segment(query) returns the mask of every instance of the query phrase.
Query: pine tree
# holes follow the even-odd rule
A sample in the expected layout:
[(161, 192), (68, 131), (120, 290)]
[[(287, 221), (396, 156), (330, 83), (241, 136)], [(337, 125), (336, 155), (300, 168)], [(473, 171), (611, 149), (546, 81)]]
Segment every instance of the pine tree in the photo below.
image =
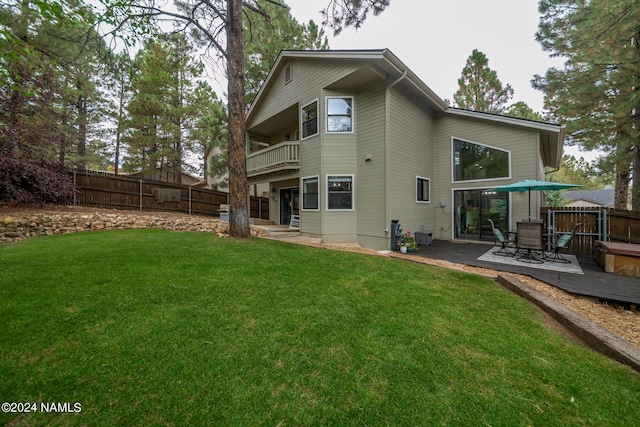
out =
[(328, 40), (323, 31), (311, 20), (308, 25), (301, 24), (291, 16), (288, 8), (273, 4), (265, 3), (262, 11), (270, 16), (267, 20), (260, 14), (249, 9), (245, 14), (244, 26), (245, 48), (245, 96), (247, 105), (252, 103), (260, 87), (266, 78), (271, 67), (282, 50), (323, 50), (329, 48)]
[(513, 96), (513, 90), (509, 84), (504, 87), (498, 78), (496, 71), (492, 70), (488, 67), (488, 60), (485, 54), (475, 49), (467, 60), (466, 64), (462, 71), (462, 75), (458, 80), (459, 89), (454, 95), (454, 100), (458, 108), (497, 114), (501, 114), (505, 112), (507, 104)]
[(543, 116), (539, 113), (530, 108), (525, 102), (520, 101), (511, 105), (508, 109), (504, 114), (508, 116), (538, 121), (542, 121), (544, 120)]
[(0, 122), (4, 124), (0, 128), (0, 198), (11, 202), (38, 201), (72, 195), (72, 184), (63, 170), (69, 152), (84, 154), (87, 136), (91, 130), (93, 101), (99, 97), (91, 79), (96, 71), (96, 55), (100, 45), (92, 36), (96, 34), (90, 30), (94, 17), (91, 11), (76, 1), (33, 2), (24, 0), (0, 4), (0, 50), (2, 57), (0, 64)]
[(616, 169), (616, 208), (626, 209), (628, 184), (633, 175), (633, 210), (640, 210), (640, 179), (635, 179), (640, 174), (632, 174), (632, 168), (640, 173), (640, 97), (637, 93), (640, 89), (640, 9), (635, 0), (598, 0), (577, 2), (572, 0), (541, 0), (539, 6), (541, 18), (536, 38), (550, 55), (565, 57), (566, 61), (562, 69), (552, 68), (543, 76), (535, 76), (533, 86), (545, 92), (545, 107), (553, 118), (567, 125), (567, 134), (570, 142), (581, 145), (588, 150), (599, 149), (606, 154), (600, 162), (600, 169)]
[(128, 158), (125, 163), (128, 170), (142, 170), (144, 177), (179, 183), (185, 166), (184, 156), (191, 151), (191, 140), (188, 136), (195, 122), (198, 109), (193, 103), (191, 94), (195, 91), (197, 78), (202, 74), (202, 65), (191, 61), (193, 50), (181, 34), (159, 36), (150, 40), (137, 57), (138, 73), (133, 80), (134, 95), (127, 108), (131, 117)]
[(203, 171), (205, 176), (217, 177), (218, 186), (228, 187), (227, 172), (228, 174), (227, 127), (228, 118), (223, 104), (211, 87), (205, 82), (200, 82), (191, 96), (191, 103), (197, 108), (194, 125), (190, 132), (190, 138), (198, 156), (203, 159)]

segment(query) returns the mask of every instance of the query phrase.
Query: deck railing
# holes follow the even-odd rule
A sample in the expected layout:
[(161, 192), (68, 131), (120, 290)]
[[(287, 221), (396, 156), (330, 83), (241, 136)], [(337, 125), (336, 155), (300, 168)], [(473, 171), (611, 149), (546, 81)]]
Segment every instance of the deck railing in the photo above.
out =
[(556, 233), (569, 234), (575, 224), (580, 223), (584, 224), (577, 231), (568, 249), (568, 253), (576, 255), (593, 255), (596, 240), (640, 244), (640, 212), (631, 211), (609, 208), (563, 207), (542, 207), (540, 219), (544, 219), (544, 229), (548, 230), (551, 225)]
[(292, 167), (299, 167), (300, 160), (299, 153), (299, 142), (294, 142), (286, 141), (251, 154), (247, 155), (246, 162), (247, 173), (250, 175), (279, 168)]

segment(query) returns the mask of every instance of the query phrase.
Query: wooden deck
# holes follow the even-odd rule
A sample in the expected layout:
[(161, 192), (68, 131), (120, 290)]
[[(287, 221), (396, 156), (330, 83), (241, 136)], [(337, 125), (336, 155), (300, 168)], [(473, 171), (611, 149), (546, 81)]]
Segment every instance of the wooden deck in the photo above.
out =
[(559, 288), (573, 294), (582, 295), (622, 304), (628, 308), (636, 309), (640, 304), (640, 278), (616, 275), (604, 271), (598, 264), (593, 256), (579, 257), (579, 263), (585, 275), (555, 272), (535, 268), (525, 263), (514, 266), (481, 261), (477, 258), (484, 254), (490, 246), (478, 243), (459, 243), (440, 240), (434, 240), (431, 246), (421, 246), (416, 255), (428, 258), (439, 259), (472, 266), (490, 268), (495, 270), (527, 275)]

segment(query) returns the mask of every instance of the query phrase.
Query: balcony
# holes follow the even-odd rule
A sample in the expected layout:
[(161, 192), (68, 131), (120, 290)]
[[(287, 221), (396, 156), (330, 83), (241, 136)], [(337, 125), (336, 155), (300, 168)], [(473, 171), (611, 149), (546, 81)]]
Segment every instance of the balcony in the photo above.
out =
[(287, 170), (297, 170), (300, 168), (299, 145), (299, 141), (286, 141), (248, 155), (247, 154), (246, 159), (247, 177), (253, 177), (261, 174)]

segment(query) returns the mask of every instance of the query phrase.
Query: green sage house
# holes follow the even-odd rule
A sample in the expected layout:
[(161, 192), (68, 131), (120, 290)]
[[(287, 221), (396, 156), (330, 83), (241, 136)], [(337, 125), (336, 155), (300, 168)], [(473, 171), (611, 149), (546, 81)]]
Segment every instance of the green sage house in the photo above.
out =
[[(515, 222), (528, 217), (528, 197), (519, 193), (494, 193), (484, 190), (524, 179), (544, 179), (544, 166), (559, 167), (563, 150), (564, 126), (452, 108), (441, 99), (391, 52), (385, 49), (346, 51), (282, 51), (247, 114), (247, 171), (249, 184), (269, 184), (270, 218), (278, 224), (289, 224), (294, 214), (303, 236), (320, 238), (325, 242), (352, 242), (368, 248), (389, 249), (391, 220), (398, 219), (404, 230), (418, 231), (421, 227), (439, 239), (493, 240), (487, 219), (492, 219), (501, 229), (515, 229)], [(542, 193), (532, 194), (532, 213), (542, 204)]]

